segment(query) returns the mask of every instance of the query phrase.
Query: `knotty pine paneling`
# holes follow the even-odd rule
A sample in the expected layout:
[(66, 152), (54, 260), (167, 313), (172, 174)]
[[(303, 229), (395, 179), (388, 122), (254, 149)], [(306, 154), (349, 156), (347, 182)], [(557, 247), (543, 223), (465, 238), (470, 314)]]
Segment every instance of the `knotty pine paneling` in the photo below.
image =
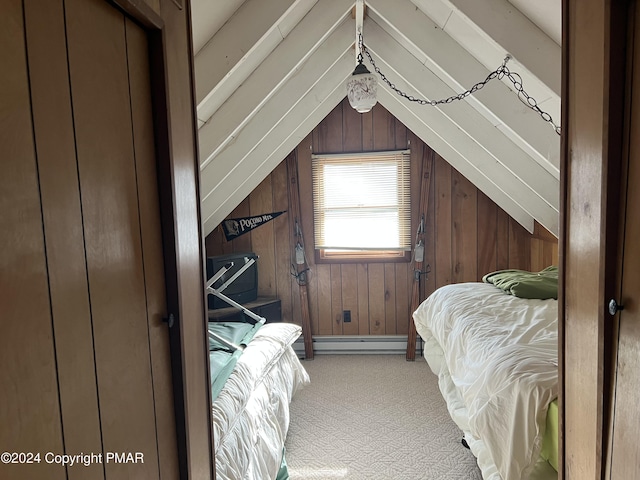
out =
[(396, 333), (397, 331), (396, 292), (396, 268), (394, 263), (386, 263), (384, 266), (384, 311), (385, 331)]
[(504, 210), (497, 208), (497, 213), (496, 240), (497, 244), (496, 247), (497, 269), (507, 269), (511, 265), (509, 253), (509, 224), (513, 221)]
[(458, 283), (475, 281), (478, 277), (477, 270), (477, 248), (478, 238), (477, 215), (477, 190), (474, 185), (458, 172), (452, 169), (452, 213), (451, 221), (452, 225), (452, 256), (453, 270), (452, 283)]
[(313, 332), (322, 335), (333, 335), (333, 328), (331, 316), (332, 312), (331, 305), (332, 301), (331, 288), (331, 266), (326, 264), (318, 265), (314, 268), (314, 274), (309, 276), (309, 282), (317, 284), (317, 312), (311, 311), (310, 313), (312, 321), (316, 313), (318, 325), (317, 329), (312, 325)]
[(371, 263), (368, 268), (369, 278), (369, 287), (368, 291), (369, 301), (369, 334), (390, 334), (394, 332), (386, 332), (385, 313), (385, 305), (386, 301), (385, 294), (385, 282), (384, 278), (385, 270), (385, 265), (381, 263)]
[(395, 310), (396, 332), (398, 334), (408, 334), (408, 323), (404, 321), (406, 315), (409, 310), (410, 304), (410, 295), (411, 287), (410, 278), (412, 278), (410, 274), (409, 264), (405, 263), (397, 263), (392, 265), (395, 267)]
[(348, 285), (343, 285), (342, 278), (342, 269), (340, 264), (332, 264), (329, 271), (330, 275), (331, 314), (332, 326), (332, 335), (342, 335), (343, 333), (342, 325), (343, 325), (342, 319), (343, 315), (343, 302), (342, 289)]
[(438, 288), (448, 284), (453, 283), (452, 272), (453, 274), (452, 253), (452, 180), (452, 168), (441, 157), (437, 156), (434, 165), (435, 202), (433, 205), (435, 220), (433, 234), (435, 245), (435, 257), (439, 261), (432, 263), (432, 271), (435, 278), (435, 287)]
[(351, 312), (351, 322), (343, 324), (342, 334), (347, 335), (358, 334), (359, 313), (358, 308), (358, 293), (357, 268), (356, 264), (346, 264), (341, 265), (342, 295), (340, 308)]
[[(315, 264), (313, 245), (313, 223), (311, 173), (311, 154), (367, 151), (411, 148), (412, 168), (412, 232), (416, 230), (422, 214), (418, 210), (423, 155), (434, 157), (428, 206), (424, 216), (426, 232), (425, 243), (425, 259), (432, 272), (421, 277), (421, 297), (425, 298), (438, 287), (455, 282), (480, 281), (483, 275), (497, 269), (516, 268), (539, 270), (558, 261), (557, 239), (538, 224), (531, 235), (470, 182), (433, 151), (379, 104), (366, 114), (357, 114), (345, 100), (333, 110), (291, 154), (297, 157), (302, 218), (299, 222), (304, 233), (305, 249), (310, 269), (308, 286), (311, 322), (314, 335), (376, 335), (407, 334), (410, 316), (409, 309), (413, 270), (409, 263)], [(231, 242), (226, 241), (218, 228), (206, 238), (207, 255), (259, 250), (260, 294), (273, 294), (281, 298), (284, 321), (300, 323), (300, 307), (296, 282), (289, 274), (293, 256), (295, 221), (288, 212), (272, 222)], [(235, 217), (290, 209), (285, 201), (286, 186), (283, 182), (287, 170), (284, 160), (229, 217)], [(351, 323), (342, 322), (345, 309), (351, 311)], [(285, 238), (283, 233), (288, 231), (291, 237)]]
[[(358, 298), (358, 313), (356, 317), (358, 320), (358, 334), (363, 335), (367, 335), (370, 333), (369, 328), (370, 321), (369, 314), (369, 279), (368, 264), (356, 264), (357, 272)], [(352, 322), (354, 319), (353, 314), (352, 316)]]
[(477, 248), (477, 269), (484, 272), (497, 270), (497, 250), (498, 246), (497, 237), (497, 211), (499, 207), (480, 191), (477, 195), (477, 219), (478, 225)]

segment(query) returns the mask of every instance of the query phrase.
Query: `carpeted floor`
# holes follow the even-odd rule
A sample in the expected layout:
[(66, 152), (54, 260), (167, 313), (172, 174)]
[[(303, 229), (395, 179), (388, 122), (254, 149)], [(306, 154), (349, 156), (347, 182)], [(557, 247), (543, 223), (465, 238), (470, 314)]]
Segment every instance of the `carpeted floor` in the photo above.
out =
[(359, 480), (363, 479), (426, 480), (480, 480), (481, 476), (474, 457), (460, 442), (462, 434), (451, 420), (437, 385), (437, 377), (433, 375), (424, 359), (419, 358), (414, 362), (407, 362), (403, 356), (389, 355), (317, 355), (313, 361), (302, 361), (311, 378), (311, 384), (296, 394), (291, 405), (291, 422), (286, 445), (286, 454), (291, 480), (322, 479), (330, 480), (337, 479)]

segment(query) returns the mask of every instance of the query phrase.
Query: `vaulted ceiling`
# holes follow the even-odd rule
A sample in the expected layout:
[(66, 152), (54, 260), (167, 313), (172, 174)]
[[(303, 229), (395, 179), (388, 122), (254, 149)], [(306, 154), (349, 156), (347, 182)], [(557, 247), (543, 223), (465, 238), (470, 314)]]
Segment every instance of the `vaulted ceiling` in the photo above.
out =
[[(201, 167), (201, 196), (204, 233), (209, 234), (309, 133), (346, 95), (345, 83), (355, 67), (355, 21), (352, 14), (355, 0), (192, 0), (197, 108)], [(561, 0), (366, 0), (363, 41), (384, 74), (403, 92), (430, 100), (444, 98), (462, 92), (497, 68), (508, 53), (512, 57), (507, 66), (522, 77), (522, 86), (558, 124), (560, 117), (561, 51)], [(435, 107), (408, 102), (379, 81), (377, 101), (528, 230), (533, 232), (534, 220), (558, 235), (560, 138), (551, 126), (519, 100), (512, 84), (505, 79), (493, 81), (466, 100)]]

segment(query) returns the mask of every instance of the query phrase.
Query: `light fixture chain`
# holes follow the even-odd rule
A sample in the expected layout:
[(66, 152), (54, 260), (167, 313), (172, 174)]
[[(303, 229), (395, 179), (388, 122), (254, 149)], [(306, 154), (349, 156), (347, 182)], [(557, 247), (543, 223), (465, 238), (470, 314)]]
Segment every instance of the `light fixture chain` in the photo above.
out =
[[(550, 124), (559, 136), (561, 133), (561, 127), (554, 122), (550, 114), (542, 110), (535, 99), (524, 90), (521, 77), (518, 73), (512, 72), (506, 65), (510, 57), (505, 57), (504, 61), (497, 69), (493, 71), (482, 81), (476, 83), (470, 89), (450, 97), (438, 100), (429, 100), (415, 97), (404, 92), (389, 80), (376, 64), (367, 48), (363, 43), (361, 34), (359, 37), (360, 51), (365, 53), (374, 69), (374, 70), (387, 85), (399, 95), (410, 101), (423, 105), (427, 105), (434, 106), (442, 104), (448, 104), (457, 100), (461, 100), (483, 88), (487, 83), (496, 78), (501, 80), (504, 76), (509, 79), (515, 88), (518, 98), (524, 105), (538, 113), (542, 119)], [(363, 53), (359, 54), (360, 61)]]
[[(362, 33), (359, 33), (358, 37), (359, 49), (357, 57), (357, 62), (359, 63), (363, 63), (363, 52), (364, 50), (363, 37)], [(371, 58), (368, 52), (367, 51), (367, 55)]]

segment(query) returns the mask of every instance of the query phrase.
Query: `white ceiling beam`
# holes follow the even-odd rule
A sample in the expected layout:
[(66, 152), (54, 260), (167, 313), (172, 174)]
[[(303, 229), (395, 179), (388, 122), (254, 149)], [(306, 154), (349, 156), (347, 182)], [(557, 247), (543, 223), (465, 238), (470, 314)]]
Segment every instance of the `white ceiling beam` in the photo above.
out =
[(260, 0), (246, 0), (243, 4), (196, 55), (194, 61), (197, 113), (199, 120), (206, 121), (227, 97), (250, 76), (255, 69), (288, 34), (301, 18), (308, 13), (317, 0), (271, 0), (267, 2)]
[[(240, 162), (263, 141), (265, 137), (271, 134), (274, 127), (307, 93), (320, 79), (327, 76), (326, 71), (336, 71), (335, 62), (348, 53), (352, 56), (351, 46), (353, 41), (351, 28), (347, 36), (336, 34), (328, 39), (300, 69), (297, 74), (289, 78), (269, 100), (255, 113), (254, 117), (237, 132), (231, 142), (226, 143), (225, 147), (219, 150), (206, 165), (201, 166), (201, 182), (202, 190), (201, 199), (206, 200), (209, 192), (217, 188), (223, 183), (229, 180), (229, 176), (234, 172)], [(351, 69), (348, 67), (345, 72)]]
[[(489, 69), (493, 70), (501, 63), (509, 52), (500, 45), (493, 41), (471, 23), (468, 18), (462, 15), (458, 11), (454, 11), (448, 20), (445, 32), (460, 44), (479, 61)], [(528, 70), (526, 66), (521, 63), (518, 57), (513, 56), (509, 62), (509, 69), (516, 71), (522, 76), (528, 94), (534, 98), (539, 104), (547, 102), (551, 99), (559, 99), (560, 95), (534, 74)], [(559, 118), (559, 108), (558, 111), (549, 111), (553, 118)], [(552, 59), (549, 59), (549, 68), (553, 69), (551, 65)], [(508, 80), (504, 79), (505, 85)]]
[(244, 0), (226, 0), (222, 2), (213, 2), (209, 0), (191, 0), (191, 19), (193, 43), (193, 48), (196, 55), (199, 51), (213, 36), (233, 14), (236, 10), (242, 6)]
[[(316, 5), (298, 25), (258, 67), (255, 71), (243, 84), (239, 86), (206, 123), (199, 130), (201, 167), (206, 166), (237, 134), (275, 93), (291, 76), (298, 75), (298, 71), (308, 58), (320, 49), (332, 62), (338, 54), (333, 49), (342, 52), (345, 44), (351, 44), (355, 41), (350, 14), (351, 2), (343, 0), (330, 0)], [(329, 66), (326, 60), (319, 57), (319, 61)]]
[[(530, 207), (530, 213), (536, 213), (543, 217), (552, 211), (559, 212), (559, 181), (515, 144), (502, 134), (489, 122), (465, 101), (456, 101), (437, 107), (418, 105), (421, 109), (425, 123), (449, 132), (449, 136), (454, 143), (471, 138), (478, 148), (468, 150), (466, 157), (470, 163), (481, 164), (499, 178), (504, 185), (505, 193), (509, 191), (516, 202)], [(376, 58), (380, 68), (387, 76), (391, 77), (399, 89), (414, 96), (428, 99), (435, 98), (445, 98), (455, 93), (452, 89), (407, 51), (374, 22), (365, 25), (368, 40), (366, 44)], [(394, 67), (390, 65), (392, 60)]]
[[(517, 63), (536, 77), (555, 95), (560, 96), (561, 90), (561, 47), (516, 8), (506, 0), (412, 0), (414, 4), (428, 14), (433, 8), (430, 4), (434, 2), (441, 3), (452, 8), (452, 13), (447, 20), (443, 28), (489, 68), (493, 65), (499, 64), (505, 53), (511, 53)], [(541, 101), (545, 99), (538, 95), (537, 99)]]
[(384, 84), (378, 91), (379, 103), (406, 126), (431, 148), (463, 175), (515, 220), (531, 233), (534, 228), (534, 217), (502, 191), (486, 173), (467, 161), (463, 154), (451, 146), (450, 142), (428, 124), (424, 123), (420, 106), (404, 102)]
[(355, 46), (355, 54), (356, 64), (358, 63), (357, 59), (362, 55), (361, 42), (358, 40), (363, 33), (364, 13), (365, 8), (364, 5), (364, 0), (356, 0), (355, 7), (355, 39), (356, 37)]
[[(397, 0), (391, 3), (386, 0), (368, 0), (370, 18), (381, 27), (456, 92), (463, 92), (476, 83), (486, 78), (490, 71), (458, 43), (442, 30), (426, 15), (420, 11), (416, 11), (414, 4), (408, 0)], [(557, 179), (559, 179), (560, 138), (548, 123), (544, 122), (538, 114), (523, 104), (509, 87), (497, 80), (492, 80), (491, 88), (487, 87), (466, 98), (470, 104)], [(367, 36), (365, 31), (365, 46), (367, 43)]]
[(430, 18), (443, 31), (449, 19), (453, 12), (454, 8), (448, 1), (444, 0), (411, 0), (418, 8), (422, 12)]
[[(246, 141), (243, 134), (256, 145), (243, 155), (223, 182), (218, 182), (202, 202), (202, 213), (204, 234), (208, 235), (273, 170), (330, 112), (345, 96), (345, 81), (350, 74), (353, 64), (353, 54), (350, 48), (323, 74), (318, 75), (316, 82), (300, 97), (295, 97), (294, 104), (284, 111), (280, 108), (282, 103), (291, 100), (290, 89), (293, 85), (287, 85), (280, 95), (274, 96), (264, 108), (263, 116), (256, 116), (251, 124), (257, 127), (262, 126), (264, 130), (258, 134), (249, 131), (241, 133), (238, 142)], [(209, 168), (215, 169), (215, 160)], [(292, 78), (289, 83), (295, 82)]]
[(532, 2), (531, 0), (510, 0), (508, 1), (535, 24), (558, 45), (562, 45), (562, 1), (558, 0), (536, 0)]
[(507, 0), (485, 0), (481, 2), (474, 0), (450, 0), (453, 5), (479, 29), (483, 34), (490, 38), (511, 54), (526, 68), (533, 74), (541, 80), (559, 96), (561, 92), (561, 50), (560, 46)]

